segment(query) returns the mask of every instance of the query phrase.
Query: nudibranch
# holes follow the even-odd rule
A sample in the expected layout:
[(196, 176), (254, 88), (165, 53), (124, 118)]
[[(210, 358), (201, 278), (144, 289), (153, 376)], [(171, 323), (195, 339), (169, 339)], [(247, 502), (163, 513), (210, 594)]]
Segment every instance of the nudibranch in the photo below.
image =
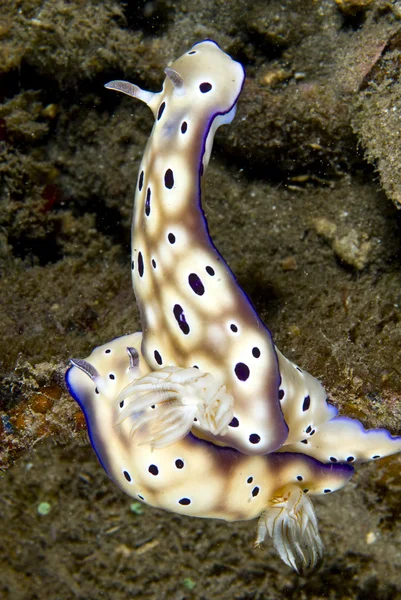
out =
[[(221, 50), (215, 42), (205, 41), (196, 45), (166, 69), (166, 77), (161, 93), (151, 93), (125, 81), (112, 81), (105, 87), (123, 92), (144, 101), (151, 109), (156, 120), (140, 166), (135, 198), (132, 232), (132, 271), (133, 285), (140, 312), (143, 334), (142, 352), (152, 371), (171, 365), (199, 369), (213, 377), (217, 384), (224, 385), (228, 393), (225, 404), (227, 426), (222, 433), (201, 428), (204, 435), (213, 434), (213, 441), (236, 448), (246, 454), (262, 454), (278, 449), (287, 438), (288, 430), (281, 411), (279, 396), (280, 373), (271, 335), (211, 241), (201, 203), (202, 178), (209, 160), (215, 133), (219, 126), (232, 122), (245, 77), (243, 67)], [(179, 422), (177, 432), (183, 431)]]
[[(285, 358), (274, 346), (271, 335), (212, 242), (201, 205), (202, 178), (208, 163), (216, 130), (220, 125), (230, 123), (235, 116), (236, 104), (244, 83), (244, 68), (222, 51), (215, 42), (209, 40), (197, 44), (166, 69), (166, 77), (161, 93), (147, 92), (125, 81), (113, 81), (105, 86), (145, 101), (155, 115), (155, 123), (140, 166), (135, 198), (132, 231), (132, 278), (143, 329), (142, 354), (153, 372), (169, 365), (199, 369), (208, 375), (218, 393), (202, 404), (206, 413), (201, 410), (193, 415), (178, 399), (172, 404), (172, 395), (148, 396), (148, 405), (165, 401), (166, 411), (145, 417), (148, 425), (153, 421), (149, 440), (157, 446), (179, 439), (192, 429), (194, 433), (247, 454), (265, 454), (290, 445), (300, 452), (301, 444), (312, 454), (319, 445), (320, 427), (335, 416), (336, 410), (325, 402), (325, 391), (317, 380)], [(136, 399), (139, 392), (127, 387), (124, 393), (131, 401), (121, 418), (140, 411), (144, 406)], [(164, 423), (162, 417), (170, 422), (169, 436), (162, 435)], [(347, 422), (351, 437), (358, 427)], [(209, 418), (211, 413), (218, 415), (218, 421)], [(136, 430), (145, 422), (138, 421)]]
[[(73, 359), (66, 376), (67, 387), (84, 412), (91, 442), (101, 464), (110, 478), (127, 494), (150, 505), (184, 515), (228, 520), (250, 520), (260, 516), (255, 545), (260, 545), (268, 532), (282, 560), (300, 573), (315, 566), (322, 555), (323, 548), (310, 496), (327, 494), (340, 489), (350, 480), (354, 470), (350, 463), (377, 458), (401, 451), (401, 437), (393, 437), (385, 430), (365, 431), (359, 422), (345, 417), (335, 417), (335, 410), (329, 405), (325, 413), (328, 417), (314, 443), (281, 447), (281, 451), (262, 455), (246, 455), (235, 449), (211, 443), (190, 433), (177, 441), (172, 441), (159, 447), (133, 433), (139, 420), (145, 427), (149, 424), (147, 415), (165, 411), (162, 404), (149, 405), (147, 395), (150, 400), (162, 390), (166, 394), (179, 392), (189, 408), (197, 405), (199, 397), (204, 398), (211, 392), (202, 382), (206, 374), (194, 369), (168, 367), (152, 372), (141, 352), (142, 334), (138, 333), (123, 336), (95, 349), (87, 359)], [(122, 419), (127, 396), (123, 392), (136, 386), (141, 400), (137, 413)], [(159, 422), (165, 422), (164, 436), (170, 437), (170, 425), (168, 419), (161, 418)], [(291, 425), (298, 427), (297, 418), (289, 420), (289, 437), (293, 438)], [(166, 383), (171, 375), (175, 377), (168, 390)], [(288, 405), (285, 414), (292, 411)]]
[(319, 381), (284, 357), (275, 346), (270, 333), (210, 239), (201, 203), (202, 180), (217, 127), (232, 120), (244, 79), (244, 70), (212, 41), (198, 43), (167, 69), (162, 93), (150, 93), (124, 81), (114, 81), (106, 86), (143, 100), (152, 110), (156, 120), (140, 168), (136, 191), (132, 236), (132, 276), (144, 332), (121, 337), (94, 350), (86, 360), (74, 359), (66, 377), (68, 388), (85, 413), (91, 442), (104, 469), (123, 491), (153, 506), (183, 514), (234, 521), (260, 517), (256, 544), (260, 544), (268, 531), (283, 561), (300, 572), (316, 564), (323, 551), (310, 496), (329, 493), (342, 488), (353, 474), (353, 463), (380, 458), (401, 451), (401, 437), (393, 437), (384, 429), (366, 431), (358, 421), (337, 415)]
[[(69, 390), (84, 411), (91, 441), (99, 460), (109, 477), (127, 494), (150, 505), (183, 515), (221, 519), (228, 521), (247, 520), (260, 517), (255, 545), (262, 543), (268, 531), (282, 559), (290, 566), (300, 572), (319, 561), (323, 549), (310, 496), (330, 493), (343, 487), (353, 474), (353, 467), (347, 464), (324, 464), (312, 457), (299, 453), (272, 453), (260, 456), (243, 454), (234, 449), (217, 445), (189, 434), (180, 440), (162, 448), (156, 448), (131, 434), (132, 422), (127, 418), (116, 426), (124, 406), (125, 400), (117, 401), (121, 390), (145, 379), (150, 370), (141, 353), (142, 334), (137, 333), (118, 338), (107, 344), (96, 348), (86, 360), (74, 359), (66, 377)], [(155, 405), (148, 410), (156, 412), (161, 408)]]

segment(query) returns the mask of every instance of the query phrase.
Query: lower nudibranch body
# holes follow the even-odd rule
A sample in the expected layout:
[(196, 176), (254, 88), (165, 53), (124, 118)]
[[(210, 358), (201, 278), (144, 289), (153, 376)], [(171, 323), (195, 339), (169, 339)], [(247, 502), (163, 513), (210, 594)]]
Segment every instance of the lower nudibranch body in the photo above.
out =
[[(328, 494), (343, 487), (352, 476), (353, 468), (349, 463), (350, 452), (355, 453), (353, 459), (364, 460), (368, 447), (370, 453), (379, 451), (370, 447), (370, 442), (377, 443), (383, 456), (401, 449), (401, 438), (393, 438), (383, 430), (364, 431), (359, 422), (341, 417), (336, 419), (334, 409), (327, 404), (326, 415), (330, 420), (322, 422), (323, 407), (318, 410), (316, 422), (321, 421), (320, 435), (316, 434), (317, 443), (304, 444), (292, 433), (291, 424), (299, 432), (298, 418), (289, 419), (289, 439), (295, 442), (281, 448), (279, 452), (256, 456), (245, 455), (231, 448), (214, 444), (190, 433), (177, 440), (175, 434), (169, 439), (169, 430), (176, 432), (177, 426), (189, 411), (190, 419), (203, 414), (205, 404), (211, 399), (211, 407), (224, 393), (211, 376), (192, 369), (174, 369), (152, 372), (141, 353), (142, 333), (119, 337), (104, 346), (96, 348), (86, 360), (73, 360), (66, 378), (70, 392), (84, 412), (91, 441), (99, 460), (109, 477), (127, 494), (152, 506), (190, 516), (223, 519), (227, 521), (248, 520), (260, 517), (256, 542), (260, 545), (268, 531), (283, 561), (299, 572), (316, 564), (323, 549), (310, 496)], [(284, 414), (291, 414), (291, 406), (287, 406)], [(291, 396), (288, 388), (287, 404)]]
[[(248, 456), (233, 449), (216, 445), (190, 434), (172, 444), (157, 448), (132, 432), (132, 425), (145, 414), (157, 413), (163, 407), (151, 405), (121, 420), (121, 414), (128, 399), (120, 401), (121, 393), (126, 387), (134, 391), (135, 382), (147, 381), (149, 368), (141, 354), (141, 333), (120, 337), (106, 345), (96, 348), (86, 360), (73, 360), (67, 375), (67, 382), (70, 392), (80, 405), (86, 417), (90, 438), (99, 460), (110, 478), (127, 494), (150, 505), (184, 515), (233, 521), (260, 518), (256, 543), (262, 543), (267, 531), (284, 561), (298, 571), (315, 564), (321, 555), (323, 549), (310, 496), (330, 493), (343, 487), (351, 477), (354, 468), (345, 464), (324, 464), (309, 456), (298, 453), (273, 453), (261, 456)], [(141, 427), (147, 429), (146, 419)]]

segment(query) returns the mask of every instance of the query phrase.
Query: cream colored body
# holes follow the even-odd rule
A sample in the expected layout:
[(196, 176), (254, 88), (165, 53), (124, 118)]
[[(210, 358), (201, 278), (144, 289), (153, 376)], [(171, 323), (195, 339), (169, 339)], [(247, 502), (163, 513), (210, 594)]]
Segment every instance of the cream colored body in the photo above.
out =
[[(204, 426), (205, 419), (194, 420), (193, 433), (217, 444), (236, 448), (246, 454), (262, 454), (281, 449), (307, 453), (327, 462), (350, 459), (364, 460), (396, 450), (399, 444), (386, 433), (371, 435), (369, 442), (380, 445), (380, 452), (370, 450), (361, 425), (347, 421), (347, 443), (340, 454), (328, 456), (322, 427), (336, 416), (336, 410), (327, 404), (325, 391), (318, 381), (286, 359), (273, 345), (270, 334), (210, 240), (200, 202), (201, 179), (208, 162), (216, 127), (232, 120), (244, 77), (242, 67), (219, 49), (215, 43), (208, 41), (196, 45), (168, 68), (162, 92), (153, 94), (126, 82), (111, 82), (108, 87), (130, 94), (146, 102), (152, 110), (156, 120), (141, 163), (136, 192), (132, 232), (132, 276), (144, 332), (142, 351), (152, 371), (173, 365), (182, 368), (196, 367), (213, 376), (217, 386), (223, 386), (226, 391), (225, 416), (233, 415), (229, 426), (218, 431)], [(177, 423), (177, 439), (192, 428), (181, 419)], [(330, 431), (338, 431), (338, 425), (330, 424)], [(205, 84), (211, 88), (205, 93), (200, 90)]]
[[(281, 447), (281, 452), (260, 456), (245, 455), (234, 449), (218, 446), (189, 434), (182, 439), (163, 448), (155, 448), (132, 432), (132, 425), (145, 414), (163, 412), (163, 402), (158, 402), (138, 413), (119, 419), (131, 397), (123, 392), (128, 388), (133, 396), (153, 374), (141, 353), (142, 335), (137, 333), (119, 338), (103, 346), (96, 348), (86, 360), (74, 361), (66, 376), (68, 388), (84, 411), (91, 441), (100, 461), (110, 478), (127, 494), (150, 505), (184, 515), (223, 519), (227, 521), (248, 520), (260, 516), (256, 544), (261, 543), (269, 532), (280, 556), (288, 565), (300, 572), (316, 564), (323, 551), (310, 496), (328, 494), (344, 486), (354, 472), (352, 467), (337, 460), (335, 464), (323, 464), (308, 454), (332, 456), (349, 452), (349, 448), (359, 448), (361, 460), (373, 443), (378, 443), (384, 455), (400, 450), (401, 438), (393, 438), (383, 430), (365, 431), (357, 421), (339, 417), (322, 423), (317, 443), (300, 444), (296, 452), (285, 452), (285, 447)], [(299, 427), (303, 418), (297, 418), (298, 404), (289, 384), (286, 390), (285, 411), (290, 424), (289, 439), (295, 439), (290, 426)], [(322, 407), (312, 406), (317, 412), (316, 422), (321, 420), (325, 401), (321, 395)], [(185, 368), (183, 369), (183, 396), (186, 392)], [(280, 356), (280, 363), (285, 369), (286, 360)], [(157, 396), (159, 387), (148, 392)], [(333, 416), (333, 409), (329, 408), (327, 414)], [(205, 379), (210, 382), (210, 375)]]
[[(152, 371), (169, 365), (189, 368), (195, 366), (214, 377), (217, 385), (224, 386), (230, 398), (226, 403), (226, 409), (233, 417), (228, 429), (217, 431), (202, 427), (199, 420), (194, 422), (193, 433), (217, 444), (236, 448), (246, 454), (265, 454), (274, 450), (291, 448), (314, 456), (322, 445), (320, 428), (336, 415), (336, 410), (327, 404), (325, 391), (318, 381), (286, 359), (273, 345), (271, 336), (210, 240), (200, 202), (202, 172), (208, 163), (215, 131), (219, 125), (230, 122), (235, 114), (235, 106), (243, 81), (243, 69), (212, 42), (197, 44), (173, 64), (160, 93), (146, 92), (127, 82), (111, 82), (108, 87), (133, 95), (149, 104), (156, 119), (140, 168), (136, 192), (132, 232), (132, 277), (144, 331), (142, 351)], [(355, 448), (356, 459), (372, 458), (363, 440)], [(360, 441), (363, 429), (348, 424), (350, 442), (355, 432)], [(326, 462), (330, 460), (324, 447), (317, 456)], [(394, 442), (383, 437), (382, 456), (387, 444), (394, 448)], [(204, 95), (199, 89), (206, 81), (212, 88)], [(177, 439), (184, 429), (177, 426)], [(191, 286), (191, 276), (199, 286)], [(166, 180), (166, 173), (171, 173), (171, 181)], [(182, 310), (177, 317), (176, 306)]]
[[(133, 285), (141, 316), (144, 337), (142, 351), (152, 370), (168, 365), (187, 367), (198, 366), (200, 370), (212, 374), (234, 398), (234, 413), (240, 425), (231, 429), (226, 436), (213, 436), (214, 441), (235, 447), (246, 454), (263, 454), (276, 449), (285, 441), (287, 434), (278, 399), (279, 376), (276, 357), (270, 334), (211, 242), (200, 203), (201, 173), (207, 166), (216, 127), (231, 121), (235, 113), (235, 105), (244, 81), (243, 67), (219, 49), (215, 43), (207, 41), (197, 45), (170, 66), (182, 77), (183, 85), (177, 88), (167, 76), (161, 93), (143, 97), (154, 113), (156, 120), (141, 163), (136, 191), (132, 232)], [(174, 306), (180, 306), (189, 331), (185, 334), (174, 315)], [(191, 288), (189, 281), (190, 275), (198, 278), (205, 291), (200, 295)], [(237, 364), (250, 371), (246, 380), (239, 379), (235, 371)], [(165, 173), (172, 171), (174, 183), (170, 190), (165, 184)], [(209, 83), (213, 88), (204, 94), (199, 90), (203, 83)], [(146, 204), (149, 193), (150, 199), (148, 210)], [(159, 116), (162, 104), (165, 110)], [(183, 122), (187, 129), (182, 132)]]
[[(136, 334), (115, 339), (109, 344), (96, 348), (86, 360), (98, 371), (103, 383), (92, 381), (84, 372), (73, 366), (67, 379), (71, 390), (79, 390), (79, 397), (87, 419), (91, 438), (99, 458), (107, 473), (124, 492), (153, 506), (181, 514), (192, 516), (224, 519), (228, 521), (255, 519), (269, 506), (269, 502), (288, 484), (296, 485), (300, 491), (307, 489), (310, 495), (332, 492), (344, 486), (353, 471), (346, 467), (332, 468), (301, 454), (271, 454), (264, 456), (247, 456), (233, 449), (220, 447), (199, 439), (190, 434), (181, 441), (161, 449), (153, 449), (148, 443), (141, 444), (130, 432), (132, 421), (126, 420), (118, 426), (119, 414), (123, 409), (116, 401), (119, 392), (132, 381), (145, 375), (150, 370), (140, 353), (141, 334)], [(136, 373), (129, 369), (128, 347), (133, 347), (139, 352), (140, 360)], [(190, 504), (179, 504), (183, 498), (189, 499)], [(177, 468), (176, 461), (182, 461), (183, 467)], [(125, 477), (124, 472), (129, 473), (130, 481)], [(94, 393), (97, 387), (99, 394)]]
[[(228, 521), (252, 519), (260, 515), (257, 544), (269, 533), (282, 559), (298, 572), (315, 565), (323, 552), (310, 495), (327, 494), (344, 486), (352, 475), (352, 466), (341, 463), (375, 459), (401, 450), (401, 440), (380, 429), (366, 432), (358, 421), (336, 416), (337, 411), (327, 403), (325, 391), (317, 380), (289, 361), (274, 347), (269, 333), (210, 240), (200, 204), (201, 177), (209, 159), (215, 128), (232, 120), (243, 81), (243, 69), (209, 40), (197, 45), (173, 64), (160, 94), (143, 91), (131, 83), (116, 81), (107, 86), (146, 101), (157, 119), (140, 168), (135, 203), (132, 256), (133, 281), (145, 334), (126, 335), (94, 350), (87, 360), (76, 359), (66, 375), (68, 388), (85, 413), (91, 442), (108, 475), (129, 495), (151, 505), (185, 515), (223, 519)], [(212, 86), (202, 92), (205, 83)]]

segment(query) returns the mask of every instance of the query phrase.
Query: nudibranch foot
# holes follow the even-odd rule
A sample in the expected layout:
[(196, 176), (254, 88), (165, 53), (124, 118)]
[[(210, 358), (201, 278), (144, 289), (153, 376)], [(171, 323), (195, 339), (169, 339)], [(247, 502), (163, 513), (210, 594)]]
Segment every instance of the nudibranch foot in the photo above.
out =
[(282, 560), (299, 574), (314, 568), (322, 557), (324, 547), (318, 531), (317, 521), (311, 499), (298, 487), (293, 485), (288, 485), (277, 493), (269, 502), (269, 506), (262, 514), (259, 520), (255, 544), (256, 548), (265, 540), (266, 532), (270, 534), (275, 547)]
[(226, 393), (226, 388), (215, 380), (213, 376), (194, 368), (165, 367), (131, 383), (119, 394), (116, 402), (120, 407), (124, 407), (116, 423), (118, 426), (130, 417), (134, 420), (130, 434), (140, 433), (141, 443), (148, 443), (155, 448), (161, 448), (174, 443), (186, 436), (194, 426), (212, 435), (225, 435), (233, 418), (233, 397)]

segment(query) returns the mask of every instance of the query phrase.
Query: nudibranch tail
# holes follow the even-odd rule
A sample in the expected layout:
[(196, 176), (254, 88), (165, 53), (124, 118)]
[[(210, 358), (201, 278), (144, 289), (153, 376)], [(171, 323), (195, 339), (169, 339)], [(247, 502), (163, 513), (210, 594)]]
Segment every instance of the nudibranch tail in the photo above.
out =
[(285, 446), (311, 438), (315, 435), (321, 425), (338, 414), (336, 409), (327, 403), (327, 395), (321, 383), (313, 376), (290, 361), (276, 348), (281, 378), (279, 393), (280, 402), (284, 417), (289, 430), (288, 436), (285, 442)]
[(311, 499), (300, 489), (292, 484), (277, 492), (270, 500), (269, 506), (262, 514), (259, 520), (255, 544), (256, 548), (263, 542), (268, 531), (276, 549), (282, 560), (299, 574), (315, 567), (322, 556), (324, 547), (319, 534), (317, 521)]
[(132, 418), (131, 436), (136, 432), (141, 432), (141, 443), (148, 443), (157, 449), (176, 442), (188, 434), (194, 425), (200, 429), (212, 435), (225, 435), (233, 416), (233, 399), (226, 391), (225, 386), (218, 384), (210, 374), (205, 374), (195, 368), (181, 369), (177, 367), (168, 367), (148, 374), (144, 377), (133, 382), (121, 391), (117, 399), (117, 404), (124, 407), (115, 425), (123, 423), (127, 418)]
[(281, 376), (281, 381), (279, 393), (284, 417), (289, 429), (288, 438), (278, 452), (295, 452), (309, 455), (325, 463), (358, 463), (370, 460), (375, 460), (401, 451), (401, 436), (391, 436), (389, 432), (383, 429), (365, 430), (359, 421), (344, 416), (338, 417), (338, 410), (328, 402), (326, 392), (318, 380), (305, 371), (301, 369), (283, 356), (280, 351), (276, 348)]

